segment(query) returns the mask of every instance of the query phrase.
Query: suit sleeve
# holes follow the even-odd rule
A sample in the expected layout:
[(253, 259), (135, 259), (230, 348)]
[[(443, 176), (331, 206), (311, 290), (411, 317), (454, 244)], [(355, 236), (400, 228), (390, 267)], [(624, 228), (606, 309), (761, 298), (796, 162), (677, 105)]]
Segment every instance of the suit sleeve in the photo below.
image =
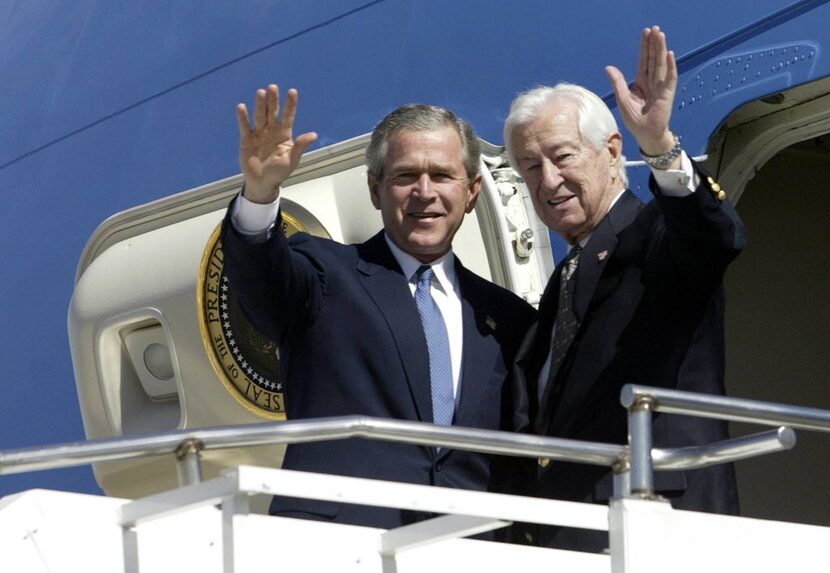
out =
[(693, 163), (700, 182), (694, 193), (683, 197), (670, 197), (661, 194), (652, 176), (650, 180), (651, 189), (655, 196), (662, 216), (662, 228), (658, 230), (661, 239), (654, 248), (667, 248), (669, 258), (682, 278), (690, 286), (704, 288), (719, 284), (727, 267), (746, 245), (746, 230), (733, 205), (720, 193), (721, 189), (701, 167)]
[(254, 242), (239, 233), (233, 226), (228, 215), (224, 220), (221, 237), (224, 256), (224, 269), (239, 303), (248, 318), (261, 332), (280, 345), (297, 330), (307, 327), (314, 319), (322, 303), (322, 294), (325, 287), (325, 273), (313, 255), (313, 246), (309, 236), (302, 233), (294, 236), (289, 243), (282, 230), (283, 221), (280, 215), (276, 223), (278, 227), (268, 240), (263, 242)]

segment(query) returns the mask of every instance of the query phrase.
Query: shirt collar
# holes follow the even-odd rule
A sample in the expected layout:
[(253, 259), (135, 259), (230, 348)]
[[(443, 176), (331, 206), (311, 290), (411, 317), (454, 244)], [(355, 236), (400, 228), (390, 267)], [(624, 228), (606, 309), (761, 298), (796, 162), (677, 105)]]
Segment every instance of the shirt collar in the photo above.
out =
[[(433, 271), (435, 277), (434, 286), (436, 281), (445, 292), (449, 292), (455, 290), (456, 278), (456, 273), (454, 255), (451, 250), (442, 256), (429, 264)], [(412, 256), (406, 253), (402, 250), (384, 232), (384, 237), (394, 257), (398, 263), (405, 277), (411, 282), (413, 281), (413, 276), (420, 266), (424, 264)]]

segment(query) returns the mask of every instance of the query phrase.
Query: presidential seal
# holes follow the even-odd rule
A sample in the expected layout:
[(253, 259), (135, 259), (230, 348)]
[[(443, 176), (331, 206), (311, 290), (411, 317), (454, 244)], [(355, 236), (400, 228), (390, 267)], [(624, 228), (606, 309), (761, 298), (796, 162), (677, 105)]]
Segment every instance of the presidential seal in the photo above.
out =
[[(221, 381), (232, 396), (249, 410), (266, 419), (285, 420), (285, 405), (284, 380), (280, 368), (279, 350), (276, 344), (261, 333), (249, 322), (242, 311), (225, 275), (220, 223), (210, 237), (201, 261), (198, 291), (198, 310), (202, 339), (214, 370)], [(298, 220), (282, 211), (284, 230), (287, 236), (306, 229)]]

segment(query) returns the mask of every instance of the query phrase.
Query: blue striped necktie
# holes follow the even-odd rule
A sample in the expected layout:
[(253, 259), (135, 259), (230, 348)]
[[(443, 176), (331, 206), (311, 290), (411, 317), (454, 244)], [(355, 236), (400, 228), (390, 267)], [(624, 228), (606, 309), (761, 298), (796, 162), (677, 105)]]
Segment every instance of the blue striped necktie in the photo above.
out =
[(448, 426), (452, 424), (454, 405), (451, 356), (447, 328), (440, 310), (430, 292), (431, 282), (434, 275), (433, 270), (428, 265), (422, 265), (416, 272), (417, 285), (415, 293), (416, 304), (421, 320), (428, 348), (430, 369), (433, 422), (438, 425)]

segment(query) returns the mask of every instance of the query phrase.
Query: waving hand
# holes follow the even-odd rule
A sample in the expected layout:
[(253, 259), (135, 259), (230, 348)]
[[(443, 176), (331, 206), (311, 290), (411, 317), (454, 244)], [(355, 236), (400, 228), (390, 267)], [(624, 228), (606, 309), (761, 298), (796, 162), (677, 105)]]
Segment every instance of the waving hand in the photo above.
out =
[(254, 112), (254, 123), (252, 129), (246, 105), (241, 103), (237, 107), (237, 116), (240, 134), (240, 147), (239, 154), (240, 166), (245, 179), (244, 196), (251, 201), (259, 203), (269, 203), (274, 201), (279, 194), (279, 186), (287, 179), (297, 166), (303, 153), (317, 138), (317, 134), (309, 131), (293, 139), (292, 130), (297, 108), (298, 95), (296, 90), (292, 89), (288, 91), (281, 118), (278, 86), (272, 84), (266, 89), (257, 90)]
[(673, 147), (674, 139), (668, 128), (675, 96), (678, 74), (674, 53), (668, 50), (665, 35), (657, 25), (644, 30), (641, 40), (638, 72), (633, 86), (629, 89), (621, 70), (609, 65), (606, 70), (612, 84), (623, 121), (636, 139), (642, 151), (648, 155), (659, 155), (668, 151)]

